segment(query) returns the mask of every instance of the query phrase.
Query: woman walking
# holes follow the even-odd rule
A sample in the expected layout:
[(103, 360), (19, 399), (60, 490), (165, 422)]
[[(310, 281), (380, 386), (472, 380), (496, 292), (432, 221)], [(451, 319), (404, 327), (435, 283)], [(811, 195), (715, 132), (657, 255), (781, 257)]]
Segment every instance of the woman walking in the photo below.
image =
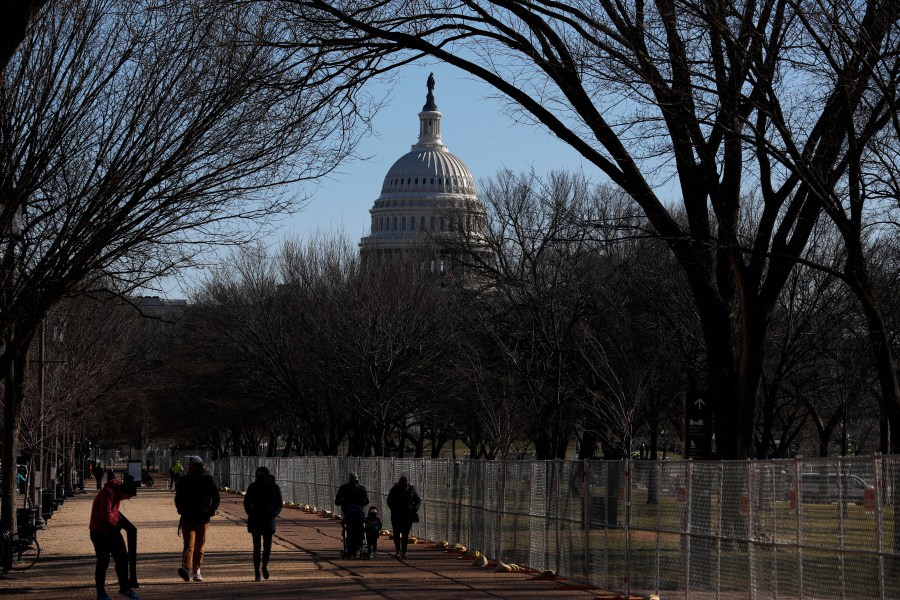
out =
[(244, 507), (248, 516), (247, 525), (253, 541), (253, 560), (255, 580), (260, 582), (261, 578), (269, 579), (269, 573), (267, 568), (271, 552), (273, 535), (276, 529), (275, 519), (279, 514), (283, 505), (282, 497), (279, 486), (275, 482), (267, 467), (261, 466), (256, 469), (256, 480), (249, 485), (244, 498)]
[(391, 513), (391, 521), (396, 558), (407, 558), (408, 537), (413, 523), (418, 521), (418, 512), (420, 504), (420, 499), (414, 486), (410, 485), (406, 475), (401, 475), (398, 481), (390, 490), (387, 499), (387, 503)]

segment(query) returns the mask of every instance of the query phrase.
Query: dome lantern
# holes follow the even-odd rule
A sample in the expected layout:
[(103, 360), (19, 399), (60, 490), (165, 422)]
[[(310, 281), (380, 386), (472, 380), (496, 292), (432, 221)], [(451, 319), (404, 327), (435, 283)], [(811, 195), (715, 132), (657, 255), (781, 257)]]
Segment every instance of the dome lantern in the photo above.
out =
[(419, 114), (420, 124), (419, 138), (418, 143), (413, 146), (412, 150), (423, 150), (431, 148), (436, 148), (447, 149), (442, 143), (440, 135), (440, 122), (442, 115), (438, 110), (434, 97), (433, 91), (435, 86), (435, 82), (433, 73), (429, 75), (427, 86), (428, 92), (426, 98), (426, 102), (422, 110)]

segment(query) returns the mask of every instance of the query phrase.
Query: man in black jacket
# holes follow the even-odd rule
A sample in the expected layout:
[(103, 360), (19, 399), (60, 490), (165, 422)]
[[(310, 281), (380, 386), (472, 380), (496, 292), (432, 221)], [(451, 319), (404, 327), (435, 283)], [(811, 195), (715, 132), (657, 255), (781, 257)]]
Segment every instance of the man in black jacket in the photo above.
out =
[(359, 483), (357, 475), (351, 472), (348, 478), (348, 482), (340, 486), (335, 499), (335, 504), (341, 507), (343, 513), (347, 511), (347, 507), (352, 506), (364, 507), (368, 505), (369, 501), (366, 488)]
[(176, 508), (181, 517), (179, 526), (184, 539), (182, 561), (182, 566), (178, 570), (179, 576), (184, 580), (202, 581), (200, 570), (204, 553), (203, 548), (211, 517), (216, 514), (220, 501), (217, 485), (211, 476), (205, 472), (202, 459), (198, 456), (191, 456), (188, 460), (188, 474), (180, 479), (175, 496)]
[(335, 498), (335, 503), (341, 507), (342, 517), (343, 536), (345, 547), (342, 556), (346, 558), (352, 557), (361, 549), (364, 536), (365, 513), (364, 508), (369, 503), (369, 499), (366, 488), (359, 483), (357, 475), (351, 472), (346, 483), (340, 487)]

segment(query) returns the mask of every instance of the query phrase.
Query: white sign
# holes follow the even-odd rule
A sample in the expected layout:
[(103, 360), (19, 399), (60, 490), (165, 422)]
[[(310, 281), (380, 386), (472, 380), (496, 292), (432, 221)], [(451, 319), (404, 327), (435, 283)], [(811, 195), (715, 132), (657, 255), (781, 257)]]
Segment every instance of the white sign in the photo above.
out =
[(142, 465), (141, 461), (128, 461), (127, 468), (127, 473), (133, 477), (135, 482), (139, 485), (142, 480)]

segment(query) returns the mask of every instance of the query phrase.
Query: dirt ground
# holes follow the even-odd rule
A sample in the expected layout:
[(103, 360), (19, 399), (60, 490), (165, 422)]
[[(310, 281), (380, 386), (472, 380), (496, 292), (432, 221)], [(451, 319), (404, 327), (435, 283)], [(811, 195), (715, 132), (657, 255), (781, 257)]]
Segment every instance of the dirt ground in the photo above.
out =
[[(241, 495), (223, 492), (220, 510), (211, 525), (202, 572), (203, 582), (183, 582), (177, 575), (182, 541), (177, 532), (177, 520), (172, 493), (162, 488), (144, 488), (133, 499), (123, 502), (122, 511), (138, 528), (138, 578), (142, 586), (137, 590), (143, 599), (307, 598), (343, 600), (362, 599), (494, 600), (583, 599), (615, 597), (594, 589), (583, 589), (565, 581), (534, 580), (534, 574), (498, 573), (492, 568), (473, 567), (471, 560), (427, 542), (410, 546), (407, 560), (391, 558), (392, 540), (382, 537), (379, 543), (380, 554), (375, 560), (340, 560), (341, 533), (340, 522), (286, 507), (279, 520), (270, 566), (271, 579), (255, 583), (251, 558), (251, 539), (246, 530)], [(0, 596), (20, 598), (63, 598), (70, 600), (95, 598), (93, 550), (86, 527), (95, 490), (68, 499), (38, 535), (42, 554), (36, 565), (26, 572), (11, 571), (0, 578)], [(111, 566), (106, 580), (110, 594), (116, 591), (114, 570)]]

